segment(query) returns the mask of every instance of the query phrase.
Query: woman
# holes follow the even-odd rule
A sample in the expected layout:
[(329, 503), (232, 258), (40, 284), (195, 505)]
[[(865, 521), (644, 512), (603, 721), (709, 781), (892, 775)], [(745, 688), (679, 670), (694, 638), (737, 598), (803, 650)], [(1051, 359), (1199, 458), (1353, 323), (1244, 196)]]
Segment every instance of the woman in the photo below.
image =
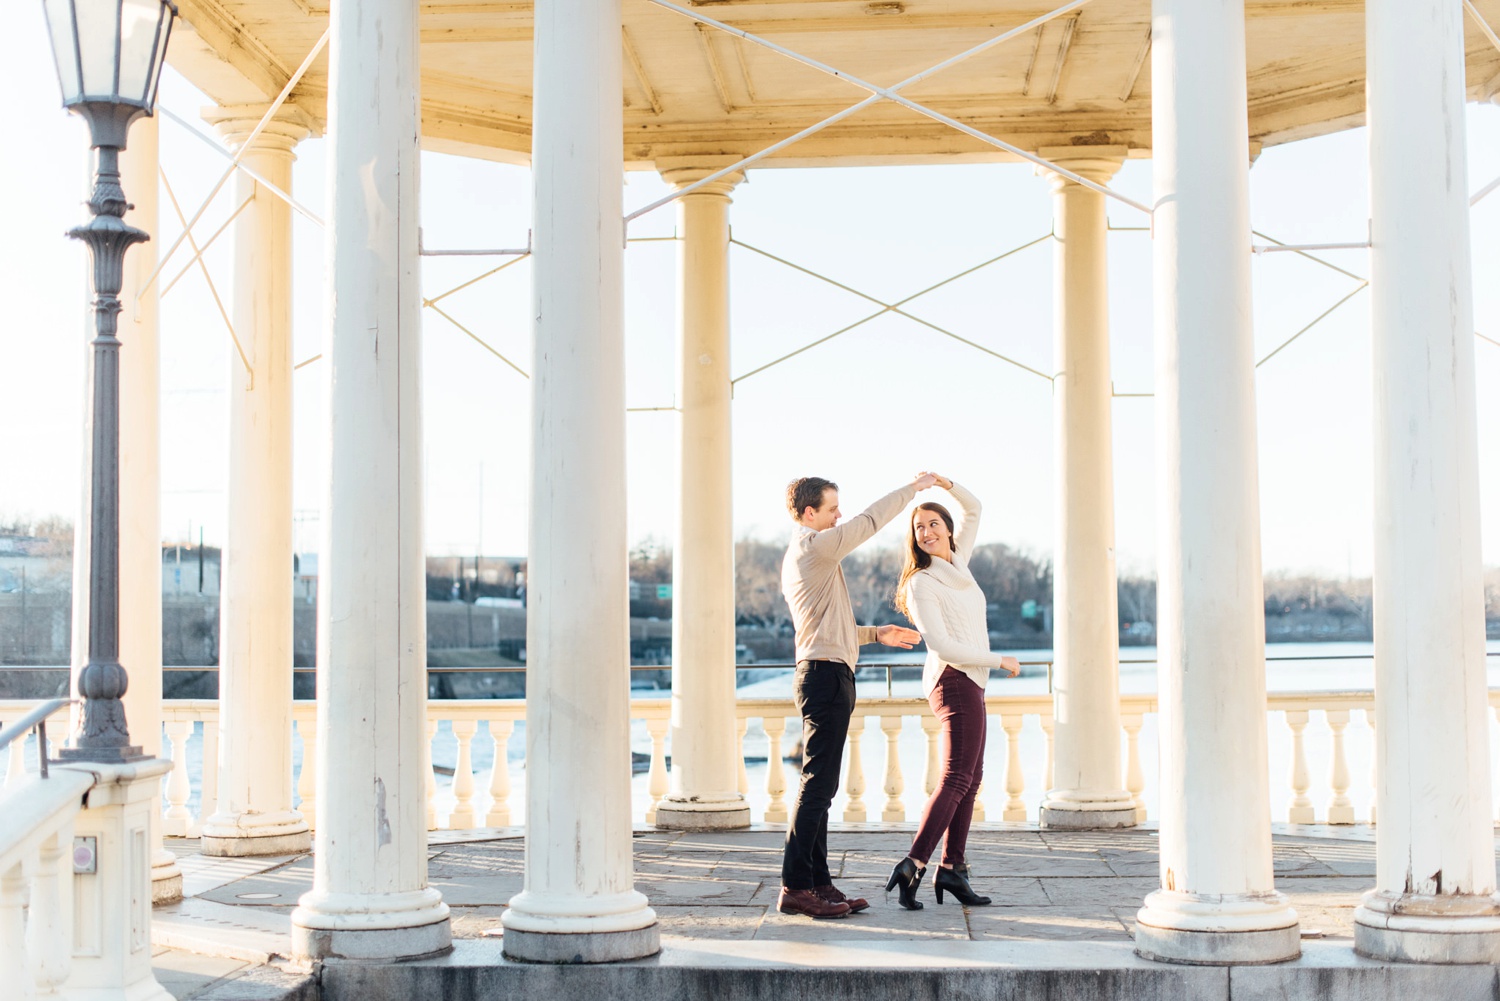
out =
[(1018, 675), (1019, 661), (989, 651), (985, 599), (966, 563), (977, 534), (981, 505), (970, 492), (939, 475), (936, 484), (951, 493), (960, 506), (959, 529), (955, 532), (954, 519), (942, 505), (930, 502), (919, 503), (912, 516), (905, 564), (896, 588), (896, 605), (920, 631), (927, 646), (922, 689), (941, 724), (941, 779), (925, 808), (910, 852), (893, 870), (885, 892), (900, 887), (900, 906), (912, 910), (923, 908), (915, 896), (937, 842), (946, 835), (943, 855), (934, 885), (939, 904), (947, 891), (966, 905), (989, 905), (990, 898), (975, 894), (967, 881), (964, 854), (976, 793), (981, 781), (987, 722), (983, 693), (991, 667)]

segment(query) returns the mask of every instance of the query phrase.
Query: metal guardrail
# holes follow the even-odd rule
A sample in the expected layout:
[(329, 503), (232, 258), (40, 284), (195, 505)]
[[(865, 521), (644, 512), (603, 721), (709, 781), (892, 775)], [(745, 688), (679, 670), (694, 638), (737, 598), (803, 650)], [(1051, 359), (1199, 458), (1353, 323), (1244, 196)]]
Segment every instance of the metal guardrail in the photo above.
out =
[(46, 719), (62, 707), (74, 703), (78, 700), (60, 698), (47, 701), (37, 706), (11, 725), (0, 730), (0, 748), (4, 748), (16, 739), (22, 738), (34, 728), (38, 735), (38, 752), (39, 774), (45, 780), (48, 776), (48, 763), (46, 751)]

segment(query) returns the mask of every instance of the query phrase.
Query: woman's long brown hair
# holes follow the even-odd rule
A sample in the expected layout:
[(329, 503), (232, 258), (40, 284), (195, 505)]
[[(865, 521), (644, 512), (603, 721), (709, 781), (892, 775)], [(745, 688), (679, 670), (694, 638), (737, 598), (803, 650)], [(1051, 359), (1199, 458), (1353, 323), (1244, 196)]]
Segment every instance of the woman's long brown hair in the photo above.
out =
[(908, 541), (905, 554), (905, 562), (896, 584), (894, 600), (895, 607), (910, 621), (912, 617), (907, 603), (907, 583), (914, 574), (931, 566), (932, 556), (918, 546), (915, 529), (915, 514), (922, 511), (930, 511), (939, 515), (945, 523), (950, 534), (950, 547), (953, 552), (958, 552), (953, 537), (955, 530), (954, 519), (945, 507), (935, 502), (924, 502), (916, 507), (908, 524)]

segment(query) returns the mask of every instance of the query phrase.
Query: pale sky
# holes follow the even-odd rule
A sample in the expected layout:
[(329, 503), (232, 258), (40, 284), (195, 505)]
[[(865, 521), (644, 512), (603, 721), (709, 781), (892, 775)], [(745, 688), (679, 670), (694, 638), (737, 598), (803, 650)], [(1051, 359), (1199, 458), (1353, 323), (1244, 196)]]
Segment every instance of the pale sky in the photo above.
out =
[[(852, 514), (920, 469), (934, 468), (970, 486), (986, 504), (981, 537), (1048, 554), (1052, 548), (1051, 385), (1036, 376), (890, 314), (737, 385), (734, 412), (735, 531), (780, 539), (790, 527), (781, 500), (788, 479), (815, 473), (840, 482), (844, 511)], [(86, 128), (61, 110), (38, 5), (20, 5), (0, 43), (0, 92), (15, 95), (9, 145), (0, 161), (9, 237), (0, 250), (0, 284), (8, 320), (1, 328), (0, 517), (73, 513), (78, 503), (85, 323), (85, 250), (62, 233), (84, 218)], [(891, 302), (1051, 230), (1050, 195), (1028, 164), (923, 168), (755, 170), (735, 194), (731, 217), (735, 238)], [(1371, 386), (1368, 294), (1363, 292), (1268, 363), (1258, 373), (1263, 555), (1266, 569), (1368, 575), (1372, 558)], [(528, 382), (431, 310), (424, 312), (428, 551), (522, 555), (526, 545)], [(162, 305), (163, 537), (223, 541), (230, 340), (202, 275), (190, 272)], [(1356, 242), (1367, 238), (1365, 133), (1356, 130), (1264, 151), (1250, 174), (1253, 226), (1284, 242)], [(909, 304), (908, 310), (1041, 371), (1051, 371), (1052, 251), (1046, 242)], [(876, 310), (871, 304), (737, 246), (731, 251), (732, 373), (739, 375)], [(524, 169), (427, 153), (422, 160), (425, 244), (435, 248), (524, 246), (530, 220), (530, 176)], [(630, 407), (672, 406), (675, 389), (675, 244), (638, 242), (627, 253), (627, 396)], [(1154, 565), (1152, 400), (1131, 397), (1114, 402), (1116, 540), (1122, 570), (1150, 573)], [(1128, 230), (1110, 236), (1112, 366), (1117, 392), (1152, 391), (1149, 235)], [(1262, 358), (1357, 284), (1294, 254), (1254, 260), (1256, 352)], [(629, 536), (670, 540), (676, 501), (675, 413), (628, 414)], [(443, 301), (444, 308), (528, 371), (530, 264), (525, 262)], [(296, 373), (294, 489), (301, 547), (315, 546), (326, 459), (320, 424), (324, 371), (317, 362)], [(1482, 524), (1486, 565), (1500, 564), (1500, 347), (1476, 340)], [(322, 336), (323, 233), (312, 222), (295, 217), (295, 358), (317, 354)], [(1500, 193), (1472, 212), (1476, 327), (1500, 339)], [(228, 163), (176, 124), (162, 120), (162, 167), (189, 216)], [(1470, 191), (1500, 175), (1500, 107), (1469, 106)], [(324, 210), (324, 141), (299, 146), (293, 192), (316, 212)], [(500, 261), (426, 259), (423, 294), (431, 298)], [(193, 122), (208, 101), (169, 69), (160, 103)], [(233, 241), (223, 238), (204, 259), (232, 316)], [(1151, 162), (1131, 160), (1113, 183), (1126, 194), (1149, 203)], [(624, 190), (629, 210), (667, 191), (655, 174), (632, 173)], [(676, 211), (668, 207), (635, 223), (632, 236), (671, 235)], [(215, 202), (194, 232), (206, 239), (233, 209), (232, 185)], [(164, 195), (157, 247), (167, 248), (181, 230)], [(1355, 274), (1369, 275), (1365, 250), (1323, 255)], [(1144, 226), (1137, 210), (1111, 203), (1114, 226)]]

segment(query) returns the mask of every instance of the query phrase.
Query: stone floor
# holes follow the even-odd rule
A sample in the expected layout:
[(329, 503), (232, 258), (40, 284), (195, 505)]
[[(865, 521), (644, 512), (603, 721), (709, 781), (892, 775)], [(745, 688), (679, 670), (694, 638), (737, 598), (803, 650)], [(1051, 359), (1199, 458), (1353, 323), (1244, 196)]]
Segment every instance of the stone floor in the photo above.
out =
[[(648, 895), (661, 920), (664, 948), (725, 939), (818, 944), (936, 940), (956, 942), (1092, 941), (1128, 944), (1139, 902), (1157, 885), (1157, 836), (1149, 826), (1130, 831), (1063, 833), (1022, 825), (982, 825), (972, 833), (968, 853), (975, 889), (994, 898), (993, 906), (964, 908), (949, 900), (939, 907), (928, 887), (923, 889), (924, 910), (908, 913), (882, 892), (886, 876), (910, 844), (911, 830), (878, 825), (837, 827), (829, 833), (834, 880), (847, 894), (869, 898), (870, 910), (841, 920), (818, 921), (776, 912), (783, 830), (764, 827), (721, 835), (638, 830), (634, 839), (636, 886)], [(209, 859), (198, 854), (196, 841), (168, 840), (184, 868), (185, 901), (156, 911), (153, 932), (159, 981), (178, 998), (278, 998), (289, 941), (288, 916), (300, 895), (312, 887), (311, 855), (247, 859)], [(1301, 914), (1304, 939), (1350, 940), (1353, 907), (1373, 883), (1375, 838), (1369, 827), (1276, 826), (1273, 849), (1276, 883)], [(450, 904), (455, 938), (477, 938), (498, 933), (505, 902), (523, 886), (523, 840), (518, 829), (433, 833), (429, 851), (429, 879)]]

